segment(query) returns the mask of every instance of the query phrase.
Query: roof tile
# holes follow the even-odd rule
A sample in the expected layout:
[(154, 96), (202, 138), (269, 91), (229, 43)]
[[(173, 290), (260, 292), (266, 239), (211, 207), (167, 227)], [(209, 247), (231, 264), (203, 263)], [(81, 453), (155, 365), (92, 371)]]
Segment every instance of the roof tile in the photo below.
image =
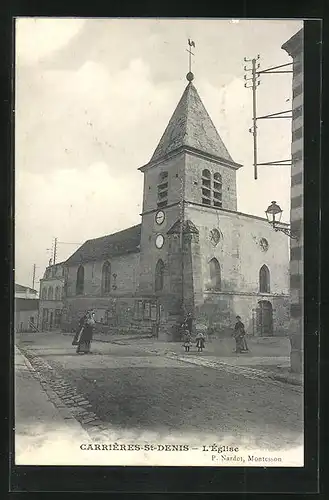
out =
[(78, 265), (82, 263), (90, 261), (105, 260), (112, 257), (123, 255), (133, 252), (138, 252), (140, 247), (141, 224), (139, 224), (113, 234), (94, 239), (88, 240), (74, 253), (67, 260), (65, 264), (68, 265)]
[(210, 154), (219, 158), (233, 162), (231, 157), (216, 129), (207, 111), (204, 106), (194, 85), (190, 82), (187, 86), (152, 157), (150, 162), (157, 161), (173, 151), (184, 146), (193, 148), (202, 152)]

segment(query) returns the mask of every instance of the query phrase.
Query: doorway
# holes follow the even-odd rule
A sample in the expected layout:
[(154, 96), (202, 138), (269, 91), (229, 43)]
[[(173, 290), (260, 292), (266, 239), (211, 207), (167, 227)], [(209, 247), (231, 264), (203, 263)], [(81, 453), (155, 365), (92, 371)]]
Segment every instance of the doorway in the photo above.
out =
[(265, 337), (269, 336), (273, 336), (273, 313), (272, 304), (268, 301), (263, 300), (258, 302), (258, 307), (256, 311), (257, 335)]

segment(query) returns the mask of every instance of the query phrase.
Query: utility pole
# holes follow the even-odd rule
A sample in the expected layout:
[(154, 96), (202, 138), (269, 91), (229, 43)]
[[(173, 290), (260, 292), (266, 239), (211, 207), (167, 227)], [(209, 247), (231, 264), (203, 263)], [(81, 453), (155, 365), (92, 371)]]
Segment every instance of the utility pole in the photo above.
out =
[(257, 166), (291, 166), (291, 159), (280, 160), (258, 163), (257, 158), (257, 121), (263, 119), (292, 119), (292, 111), (291, 109), (262, 116), (257, 116), (256, 94), (257, 89), (260, 84), (259, 76), (263, 74), (283, 74), (292, 73), (292, 69), (286, 69), (287, 67), (292, 65), (292, 63), (288, 63), (268, 68), (264, 70), (260, 70), (260, 62), (259, 64), (260, 55), (258, 54), (256, 58), (250, 59), (244, 58), (244, 62), (248, 62), (251, 63), (251, 68), (244, 67), (244, 71), (251, 72), (251, 78), (247, 78), (246, 73), (244, 76), (245, 83), (244, 84), (245, 88), (252, 88), (253, 112), (252, 121), (253, 125), (248, 131), (253, 134), (254, 179), (257, 180)]
[[(248, 60), (247, 58), (243, 58), (245, 62), (251, 62), (251, 67), (249, 70), (245, 65), (244, 68), (245, 71), (251, 71), (251, 78), (247, 78), (244, 74), (244, 80), (246, 80), (244, 87), (252, 89), (253, 105), (253, 115), (252, 119), (253, 125), (249, 130), (253, 135), (254, 161), (254, 179), (257, 179), (257, 165), (258, 167), (257, 160), (257, 116), (256, 95), (256, 91), (257, 87), (260, 83), (259, 79), (258, 81), (259, 76), (256, 69), (256, 62), (260, 57), (258, 54), (257, 58), (253, 58), (252, 60)], [(251, 85), (247, 83), (247, 81), (251, 81)], [(259, 63), (258, 66), (259, 69)]]
[(58, 238), (56, 237), (54, 241), (54, 246), (53, 261), (54, 266), (56, 262), (57, 252), (57, 242)]
[(33, 277), (32, 288), (34, 291), (35, 280), (36, 268), (36, 264), (34, 264), (33, 267)]
[(257, 123), (256, 114), (257, 116), (256, 107), (256, 89), (258, 82), (256, 82), (256, 59), (252, 59), (252, 82), (253, 104), (253, 132), (254, 154), (254, 179), (257, 179)]

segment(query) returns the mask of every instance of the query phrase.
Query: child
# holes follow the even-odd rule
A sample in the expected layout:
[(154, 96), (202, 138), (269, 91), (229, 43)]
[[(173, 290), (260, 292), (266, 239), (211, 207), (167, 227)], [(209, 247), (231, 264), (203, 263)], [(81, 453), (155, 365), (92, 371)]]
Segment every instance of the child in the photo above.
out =
[(189, 331), (187, 330), (185, 330), (184, 335), (184, 343), (183, 345), (185, 349), (185, 352), (189, 352), (192, 344), (191, 339), (191, 335)]
[(202, 352), (205, 346), (205, 337), (203, 333), (201, 332), (197, 334), (196, 341), (196, 345), (198, 349), (198, 352)]

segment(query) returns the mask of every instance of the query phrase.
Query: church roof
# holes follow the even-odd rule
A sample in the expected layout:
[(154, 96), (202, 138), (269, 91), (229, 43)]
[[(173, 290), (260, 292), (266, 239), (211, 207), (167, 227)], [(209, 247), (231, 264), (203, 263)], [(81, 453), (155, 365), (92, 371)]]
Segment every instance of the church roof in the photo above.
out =
[[(192, 233), (199, 234), (199, 230), (197, 228), (194, 223), (189, 220), (187, 220), (183, 222), (183, 232), (184, 234), (188, 234)], [(168, 231), (167, 234), (179, 234), (181, 231), (181, 221), (179, 218)]]
[(152, 157), (151, 162), (157, 161), (175, 150), (184, 147), (189, 147), (227, 161), (234, 163), (230, 155), (216, 129), (207, 111), (204, 106), (194, 85), (190, 82), (187, 86)]
[(65, 264), (68, 265), (78, 265), (85, 262), (91, 261), (104, 260), (108, 258), (119, 256), (134, 252), (139, 252), (140, 246), (141, 228), (141, 224), (140, 224), (112, 234), (94, 239), (88, 240), (74, 253), (67, 260)]

